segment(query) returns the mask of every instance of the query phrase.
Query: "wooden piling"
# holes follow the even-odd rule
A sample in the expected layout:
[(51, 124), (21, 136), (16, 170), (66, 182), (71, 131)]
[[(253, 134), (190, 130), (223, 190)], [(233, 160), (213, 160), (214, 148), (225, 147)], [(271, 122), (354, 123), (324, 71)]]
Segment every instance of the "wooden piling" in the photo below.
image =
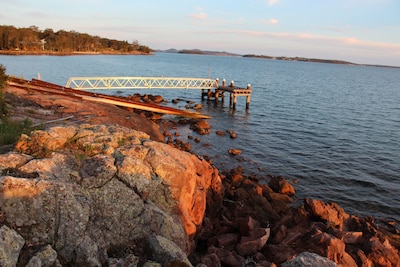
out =
[(214, 92), (211, 92), (211, 89), (208, 89), (207, 92), (203, 88), (202, 91), (202, 101), (204, 98), (206, 94), (207, 96), (207, 100), (210, 100), (212, 96), (217, 104), (221, 96), (221, 101), (224, 101), (225, 94), (227, 91), (230, 95), (229, 100), (229, 105), (233, 107), (234, 110), (236, 107), (237, 101), (237, 97), (240, 96), (246, 96), (246, 110), (249, 109), (252, 89), (250, 84), (247, 85), (247, 88), (244, 88), (236, 87), (233, 80), (230, 82), (229, 86), (226, 86), (226, 80), (224, 79), (223, 78), (222, 83), (223, 84), (219, 85), (219, 80), (217, 77), (216, 82), (217, 86), (218, 84), (218, 88), (216, 88)]

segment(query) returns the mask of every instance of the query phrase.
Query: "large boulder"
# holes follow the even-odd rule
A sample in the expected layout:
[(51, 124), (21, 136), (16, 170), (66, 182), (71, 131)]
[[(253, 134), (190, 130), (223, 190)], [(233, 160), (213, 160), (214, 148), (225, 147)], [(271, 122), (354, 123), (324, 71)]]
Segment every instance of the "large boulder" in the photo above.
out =
[[(149, 244), (150, 236), (156, 236), (158, 240), (167, 240), (176, 248), (169, 258), (173, 262), (175, 255), (187, 255), (192, 248), (191, 239), (202, 222), (206, 206), (207, 191), (219, 192), (222, 186), (218, 171), (203, 159), (161, 143), (150, 140), (147, 134), (118, 126), (82, 125), (78, 127), (58, 127), (45, 131), (34, 131), (31, 136), (23, 135), (16, 146), (17, 151), (0, 155), (0, 195), (2, 223), (16, 229), (30, 247), (34, 247), (39, 251), (49, 245), (56, 251), (58, 259), (62, 264), (73, 264), (93, 266), (100, 266), (113, 258), (121, 258), (121, 253), (128, 255), (143, 253), (144, 248), (152, 250), (155, 243)], [(31, 254), (32, 264), (41, 258)], [(145, 251), (148, 256), (159, 255), (154, 252)], [(29, 260), (29, 254), (20, 258)], [(176, 260), (187, 261), (180, 256)]]
[(0, 228), (0, 266), (16, 266), (20, 252), (25, 243), (25, 239), (16, 232), (8, 227), (4, 225)]

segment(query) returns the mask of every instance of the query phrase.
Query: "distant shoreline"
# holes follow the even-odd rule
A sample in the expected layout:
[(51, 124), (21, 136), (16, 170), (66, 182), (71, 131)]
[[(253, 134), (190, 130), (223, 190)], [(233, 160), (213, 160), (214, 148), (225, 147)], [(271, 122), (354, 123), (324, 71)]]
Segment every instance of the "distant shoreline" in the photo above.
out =
[(198, 49), (185, 49), (181, 50), (173, 49), (169, 49), (167, 50), (157, 50), (154, 52), (169, 53), (187, 54), (202, 55), (227, 56), (243, 57), (252, 58), (257, 58), (273, 60), (297, 61), (318, 63), (337, 64), (359, 66), (385, 67), (390, 68), (400, 68), (400, 66), (379, 65), (373, 64), (360, 64), (341, 60), (325, 59), (308, 58), (302, 57), (288, 57), (282, 56), (276, 57), (264, 55), (247, 54), (243, 55), (228, 52), (222, 51), (224, 52), (216, 51), (206, 51)]
[(81, 52), (77, 51), (73, 52), (60, 52), (42, 51), (10, 50), (0, 50), (0, 55), (22, 56), (27, 55), (35, 55), (39, 56), (43, 55), (56, 56), (63, 56), (84, 55), (152, 55), (152, 53), (146, 53), (138, 51), (126, 52), (111, 51), (95, 52)]
[[(200, 55), (225, 56), (231, 56), (252, 58), (256, 58), (272, 60), (292, 61), (311, 62), (318, 63), (337, 64), (346, 65), (375, 67), (396, 68), (400, 68), (400, 66), (379, 65), (375, 64), (360, 64), (341, 60), (323, 59), (310, 58), (298, 57), (283, 57), (285, 56), (276, 57), (264, 55), (247, 54), (243, 55), (226, 52), (210, 51), (205, 51), (197, 49), (187, 50), (188, 49), (180, 50), (171, 49), (167, 50), (157, 50), (152, 52), (189, 54)], [(0, 55), (7, 55), (16, 56), (31, 55), (36, 56), (46, 55), (53, 56), (64, 56), (87, 55), (155, 55), (151, 52), (149, 53), (139, 52), (141, 51), (123, 52), (113, 51), (91, 52), (81, 52), (77, 51), (73, 52), (59, 52), (43, 51), (9, 50), (0, 50)]]
[(400, 68), (400, 67), (396, 66), (383, 65), (367, 64), (361, 64), (345, 61), (340, 60), (322, 59), (311, 58), (297, 57), (275, 57), (260, 55), (243, 55), (243, 57), (256, 58), (268, 59), (273, 60), (297, 61), (308, 62), (321, 63), (336, 64), (362, 66), (382, 67), (393, 68)]

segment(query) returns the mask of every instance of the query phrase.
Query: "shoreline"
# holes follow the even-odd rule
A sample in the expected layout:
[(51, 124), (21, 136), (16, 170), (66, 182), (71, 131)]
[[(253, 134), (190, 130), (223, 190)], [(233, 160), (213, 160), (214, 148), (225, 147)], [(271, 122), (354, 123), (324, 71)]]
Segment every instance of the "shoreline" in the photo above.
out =
[[(358, 246), (360, 232), (370, 239), (378, 233), (363, 232), (363, 226), (369, 231), (376, 230), (385, 237), (390, 237), (390, 232), (382, 232), (372, 217), (363, 218), (349, 215), (336, 204), (324, 204), (318, 201), (308, 200), (304, 203), (310, 210), (301, 207), (289, 208), (291, 201), (295, 194), (293, 186), (281, 177), (271, 177), (271, 182), (267, 186), (260, 183), (256, 178), (244, 175), (241, 167), (228, 171), (219, 170), (223, 178), (225, 189), (225, 196), (215, 196), (207, 200), (207, 209), (205, 219), (202, 226), (202, 230), (198, 233), (198, 245), (207, 245), (207, 256), (202, 255), (202, 251), (199, 247), (192, 256), (192, 261), (198, 261), (200, 257), (212, 259), (212, 255), (219, 255), (228, 251), (222, 247), (229, 247), (233, 245), (232, 250), (242, 254), (250, 253), (237, 249), (241, 241), (237, 236), (243, 236), (238, 229), (246, 219), (251, 218), (257, 221), (257, 227), (267, 229), (270, 224), (266, 222), (271, 220), (271, 242), (269, 246), (258, 248), (257, 253), (265, 254), (279, 261), (278, 256), (283, 257), (282, 252), (297, 254), (303, 249), (318, 250), (311, 246), (317, 239), (310, 239), (305, 243), (300, 237), (310, 235), (310, 231), (322, 231), (323, 236), (328, 236), (335, 242), (339, 242), (341, 236), (345, 234), (343, 228), (348, 222), (351, 226), (346, 226), (348, 232), (353, 233), (351, 241), (340, 241), (351, 249)], [(104, 105), (95, 107), (99, 121), (92, 113), (90, 118), (84, 117), (89, 114), (79, 114), (77, 105), (74, 114), (77, 118), (85, 120), (78, 123), (86, 122), (104, 124), (122, 123), (115, 121), (115, 116), (108, 120), (100, 120), (117, 112), (120, 116), (124, 110), (120, 108), (105, 109)], [(52, 115), (66, 117), (68, 113), (67, 106), (70, 102), (57, 102), (63, 100), (61, 96), (49, 96), (39, 95), (36, 99), (41, 107), (53, 110)], [(151, 132), (156, 128), (145, 128), (143, 123), (150, 120), (139, 114), (140, 118), (135, 116), (136, 129)], [(341, 250), (335, 252), (336, 257), (350, 254)], [(395, 237), (400, 235), (397, 229), (397, 235), (393, 233), (391, 242), (395, 244)], [(50, 114), (43, 111), (44, 118), (48, 119)], [(323, 208), (318, 212), (312, 209), (318, 206)], [(127, 111), (133, 119), (133, 111)], [(30, 92), (31, 101), (33, 101), (33, 92)], [(259, 237), (250, 240), (257, 242)], [(124, 126), (133, 128), (134, 124)], [(327, 249), (334, 244), (329, 243)], [(51, 102), (45, 102), (47, 97)], [(272, 206), (268, 211), (266, 206)], [(396, 247), (400, 247), (399, 240)], [(157, 128), (160, 133), (162, 128)], [(328, 253), (324, 250), (321, 254)], [(221, 213), (217, 213), (218, 207)], [(335, 221), (335, 215), (339, 221)], [(206, 229), (214, 229), (210, 232)], [(61, 103), (64, 108), (60, 108)], [(31, 112), (28, 108), (27, 113)], [(395, 227), (392, 231), (396, 232)]]
[(46, 56), (44, 55), (51, 56), (69, 56), (90, 55), (152, 55), (152, 53), (146, 53), (137, 51), (129, 52), (116, 52), (112, 51), (94, 52), (61, 52), (39, 51), (23, 51), (19, 50), (15, 51), (5, 50), (0, 50), (0, 55), (21, 56), (29, 55), (32, 56)]

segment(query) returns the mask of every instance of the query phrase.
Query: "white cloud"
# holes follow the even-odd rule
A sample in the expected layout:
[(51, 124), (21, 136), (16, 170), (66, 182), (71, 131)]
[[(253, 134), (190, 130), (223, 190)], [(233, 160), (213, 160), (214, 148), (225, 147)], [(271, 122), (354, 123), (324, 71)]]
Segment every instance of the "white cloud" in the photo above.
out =
[(272, 18), (267, 20), (263, 19), (259, 20), (258, 22), (261, 24), (265, 24), (274, 25), (278, 23), (278, 20), (274, 18)]
[(268, 0), (268, 5), (271, 6), (272, 6), (278, 3), (280, 1), (278, 0)]
[(195, 19), (203, 20), (207, 19), (208, 15), (208, 14), (204, 12), (199, 12), (201, 13), (191, 14), (190, 13), (189, 17)]
[(272, 18), (268, 20), (268, 23), (272, 25), (279, 23), (277, 22), (279, 21), (273, 18)]

